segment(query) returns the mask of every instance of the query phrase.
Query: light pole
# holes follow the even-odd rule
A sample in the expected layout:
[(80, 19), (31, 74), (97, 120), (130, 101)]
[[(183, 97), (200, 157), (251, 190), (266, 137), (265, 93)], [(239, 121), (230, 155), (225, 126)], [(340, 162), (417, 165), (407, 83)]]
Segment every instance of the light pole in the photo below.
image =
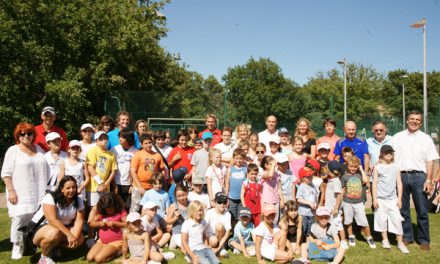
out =
[(406, 75), (402, 75), (401, 78), (403, 79), (402, 82), (402, 112), (403, 118), (402, 129), (405, 130), (406, 117), (405, 102), (405, 83), (404, 79), (408, 78), (408, 75), (404, 74)]
[(224, 90), (224, 126), (226, 126), (227, 120), (227, 100), (228, 90), (226, 87)]
[(347, 68), (347, 62), (345, 58), (341, 61), (336, 62), (341, 65), (343, 65), (344, 71), (344, 126), (347, 120), (347, 71), (346, 66)]
[(421, 20), (411, 25), (411, 27), (416, 28), (422, 28), (423, 32), (423, 108), (424, 114), (423, 112), (424, 128), (424, 132), (428, 134), (428, 122), (427, 124), (428, 118), (427, 116), (428, 112), (427, 89), (427, 76), (426, 67), (427, 69), (426, 62), (426, 20), (427, 19), (423, 18)]

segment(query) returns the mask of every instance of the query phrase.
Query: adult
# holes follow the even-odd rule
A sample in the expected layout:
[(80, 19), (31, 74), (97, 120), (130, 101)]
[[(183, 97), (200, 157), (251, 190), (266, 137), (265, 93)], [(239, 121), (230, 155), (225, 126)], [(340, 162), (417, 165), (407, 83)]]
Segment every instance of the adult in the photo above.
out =
[(213, 141), (212, 139), (211, 147), (213, 147), (217, 144), (221, 142), (222, 140), (221, 135), (222, 137), (222, 132), (217, 127), (217, 119), (216, 115), (211, 113), (206, 116), (205, 121), (207, 128), (200, 132), (199, 131), (198, 138), (202, 138), (204, 132), (211, 132), (213, 136)]
[(368, 152), (370, 156), (370, 170), (371, 172), (373, 168), (377, 163), (379, 159), (380, 151), (380, 150), (383, 145), (391, 145), (391, 141), (392, 137), (393, 136), (387, 135), (387, 127), (384, 121), (377, 121), (373, 123), (372, 127), (373, 137), (371, 137), (366, 140), (368, 147)]
[(335, 159), (343, 163), (344, 163), (342, 156), (342, 149), (345, 147), (350, 147), (353, 151), (355, 155), (359, 158), (363, 167), (365, 171), (369, 171), (370, 162), (369, 159), (368, 146), (366, 142), (356, 136), (356, 123), (352, 121), (347, 121), (344, 126), (345, 137), (338, 142), (335, 147), (334, 151)]
[(267, 150), (269, 150), (269, 143), (270, 141), (279, 142), (279, 137), (277, 128), (277, 118), (273, 115), (271, 115), (266, 118), (266, 130), (263, 131), (258, 133), (259, 142), (264, 144), (265, 145)]
[(37, 229), (33, 241), (34, 245), (41, 247), (41, 257), (39, 263), (56, 263), (48, 256), (55, 247), (60, 247), (73, 249), (81, 246), (84, 241), (82, 230), (84, 219), (84, 201), (78, 196), (76, 179), (72, 176), (64, 176), (61, 180), (57, 188), (53, 193), (49, 193), (45, 195), (41, 203), (41, 207), (32, 219), (32, 223), (38, 223), (43, 216), (45, 219)]
[(233, 144), (236, 146), (238, 146), (241, 140), (242, 141), (249, 141), (249, 138), (251, 134), (251, 125), (242, 123), (238, 125), (233, 133), (232, 138)]
[(298, 136), (302, 138), (304, 144), (303, 153), (307, 154), (308, 159), (315, 159), (316, 153), (316, 134), (311, 127), (311, 122), (307, 119), (303, 117), (302, 117), (297, 121), (296, 125), (296, 129), (294, 133), (294, 136)]
[(394, 135), (391, 141), (393, 147), (395, 151), (395, 162), (400, 169), (403, 188), (402, 205), (400, 212), (404, 220), (403, 224), (404, 242), (406, 244), (414, 242), (414, 238), (410, 212), (410, 195), (412, 196), (417, 215), (417, 221), (418, 241), (422, 250), (430, 250), (430, 244), (428, 206), (426, 194), (431, 192), (434, 186), (432, 181), (433, 171), (433, 161), (439, 159), (437, 151), (432, 139), (425, 133), (419, 130), (423, 122), (422, 112), (416, 111), (411, 111), (407, 117), (407, 129)]
[(102, 116), (99, 122), (99, 123), (96, 128), (96, 132), (100, 131), (104, 131), (104, 132), (108, 133), (111, 131), (115, 128), (115, 124), (113, 118), (107, 115), (103, 115), (105, 116)]
[(32, 218), (45, 194), (49, 172), (49, 168), (44, 155), (44, 152), (38, 145), (34, 144), (35, 140), (35, 128), (32, 124), (24, 123), (19, 123), (15, 128), (13, 134), (16, 145), (9, 147), (5, 155), (1, 172), (1, 176), (6, 186), (6, 192), (8, 213), (11, 218), (10, 240), (13, 244), (12, 254), (11, 259), (21, 259), (23, 252), (23, 242), (18, 229), (28, 224)]
[[(131, 117), (129, 113), (125, 111), (121, 111), (117, 113), (117, 121), (118, 127), (114, 129), (107, 134), (108, 135), (108, 139), (107, 148), (109, 150), (114, 147), (118, 145), (119, 145), (119, 133), (122, 129), (127, 128), (129, 127), (131, 119)], [(140, 149), (141, 147), (141, 143), (140, 145), (139, 139), (136, 133), (135, 134), (135, 148)]]
[(86, 158), (87, 153), (90, 149), (96, 145), (92, 140), (94, 129), (93, 125), (89, 123), (86, 123), (81, 126), (80, 131), (81, 129), (81, 138), (82, 138), (80, 142), (81, 148), (81, 152), (79, 156), (80, 159), (85, 160)]
[(336, 121), (334, 119), (330, 118), (326, 118), (323, 122), (323, 127), (325, 130), (325, 135), (317, 140), (316, 145), (318, 146), (322, 143), (328, 143), (330, 147), (330, 150), (328, 155), (328, 159), (330, 160), (334, 160), (335, 156), (334, 151), (336, 144), (340, 139), (340, 137), (339, 136), (335, 134), (336, 125)]
[(60, 135), (62, 140), (61, 150), (66, 151), (68, 147), (68, 142), (66, 132), (61, 128), (57, 127), (54, 123), (56, 119), (56, 113), (54, 108), (50, 106), (47, 106), (42, 109), (41, 115), (42, 123), (35, 127), (36, 134), (35, 135), (35, 144), (38, 144), (46, 153), (49, 149), (45, 139), (46, 135), (51, 132), (56, 132)]

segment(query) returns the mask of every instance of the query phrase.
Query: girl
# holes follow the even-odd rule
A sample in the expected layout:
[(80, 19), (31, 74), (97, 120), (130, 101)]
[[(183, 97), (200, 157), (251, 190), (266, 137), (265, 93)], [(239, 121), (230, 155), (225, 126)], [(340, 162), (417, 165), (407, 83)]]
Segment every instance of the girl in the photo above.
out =
[(294, 135), (296, 137), (298, 136), (302, 138), (304, 146), (302, 151), (306, 154), (309, 159), (315, 159), (316, 153), (316, 140), (315, 138), (316, 134), (311, 128), (311, 122), (307, 119), (303, 117), (302, 117), (297, 121), (296, 125), (296, 129)]
[[(193, 264), (216, 264), (220, 263), (219, 259), (216, 256), (212, 248), (217, 246), (218, 242), (209, 225), (204, 219), (204, 209), (202, 204), (198, 201), (194, 201), (189, 205), (188, 212), (188, 219), (183, 223), (181, 231), (181, 240), (182, 246)], [(208, 240), (208, 245), (205, 245), (205, 240)]]
[[(168, 158), (168, 164), (173, 170), (177, 170), (181, 167), (186, 167), (187, 172), (191, 172), (192, 168), (191, 161), (192, 156), (195, 150), (193, 147), (188, 146), (189, 135), (186, 129), (181, 129), (178, 133), (176, 138), (178, 141), (178, 145), (172, 149)], [(191, 177), (191, 173), (187, 173), (184, 177), (184, 181), (185, 180), (187, 184)]]
[(261, 166), (264, 170), (262, 177), (262, 191), (261, 195), (262, 207), (268, 204), (272, 204), (276, 211), (275, 221), (278, 222), (280, 214), (280, 210), (284, 205), (283, 197), (279, 183), (279, 174), (275, 170), (276, 163), (274, 159), (269, 156), (265, 156), (261, 162)]
[[(254, 163), (260, 165), (264, 156), (265, 156), (266, 151), (266, 147), (264, 143), (258, 143), (256, 149), (256, 158), (254, 161)], [(262, 178), (262, 174), (264, 170), (263, 168), (259, 167), (259, 174), (257, 180), (259, 182), (260, 182)]]
[(261, 204), (261, 194), (262, 188), (261, 184), (257, 182), (257, 180), (259, 169), (257, 165), (252, 163), (253, 164), (249, 164), (247, 174), (248, 179), (243, 182), (241, 192), (241, 199), (242, 205), (248, 207), (251, 212), (251, 220), (255, 226), (258, 226), (260, 222)]
[(209, 153), (209, 166), (206, 172), (206, 179), (208, 194), (210, 199), (211, 207), (215, 206), (214, 202), (215, 194), (218, 192), (224, 192), (225, 180), (227, 170), (226, 166), (223, 166), (221, 162), (221, 150), (212, 148)]
[(98, 240), (89, 251), (87, 255), (87, 261), (101, 263), (107, 262), (119, 255), (122, 248), (122, 228), (125, 227), (126, 217), (127, 213), (126, 213), (122, 199), (116, 194), (112, 192), (105, 192), (100, 198), (97, 205), (97, 212), (89, 223), (90, 227), (99, 229), (99, 238)]
[(188, 146), (193, 147), (194, 147), (197, 139), (197, 133), (198, 135), (197, 127), (192, 127), (188, 128), (189, 139)]
[(286, 245), (286, 239), (287, 235), (285, 230), (281, 230), (277, 224), (274, 221), (276, 215), (276, 211), (275, 207), (271, 204), (266, 204), (263, 208), (262, 215), (263, 213), (263, 217), (262, 221), (254, 231), (255, 239), (255, 248), (257, 260), (259, 264), (264, 264), (265, 262), (263, 258), (280, 263), (286, 263), (293, 259), (293, 253), (291, 249), (289, 251), (285, 251)]
[(89, 150), (97, 144), (93, 143), (93, 138), (92, 138), (94, 131), (94, 127), (90, 123), (86, 123), (81, 126), (81, 136), (82, 140), (80, 141), (81, 151), (79, 155), (80, 159), (84, 160), (86, 159), (86, 155)]
[(235, 149), (233, 153), (233, 163), (227, 172), (225, 180), (225, 193), (227, 194), (229, 202), (229, 210), (231, 214), (233, 223), (233, 225), (238, 218), (238, 212), (241, 205), (240, 195), (243, 182), (246, 178), (247, 168), (243, 166), (243, 153), (241, 149)]
[(381, 232), (382, 238), (382, 244), (383, 248), (390, 249), (390, 245), (387, 234), (387, 231), (396, 234), (397, 242), (398, 242), (397, 246), (400, 251), (405, 254), (410, 253), (403, 242), (402, 217), (399, 210), (402, 205), (402, 183), (399, 170), (394, 162), (394, 149), (389, 145), (383, 145), (380, 150), (380, 162), (374, 167), (373, 174), (374, 177), (372, 189), (373, 199), (373, 205), (375, 209), (374, 220), (374, 231)]
[(178, 184), (175, 189), (174, 194), (176, 198), (176, 203), (171, 204), (167, 212), (167, 224), (172, 226), (172, 235), (171, 239), (170, 244), (170, 248), (174, 248), (171, 245), (177, 245), (182, 252), (182, 253), (186, 254), (186, 253), (182, 246), (181, 239), (181, 231), (183, 223), (187, 218), (187, 210), (189, 205), (188, 194), (188, 190), (183, 184)]
[(252, 133), (249, 138), (249, 142), (250, 146), (249, 152), (248, 154), (251, 159), (256, 163), (257, 156), (256, 151), (256, 150), (258, 143), (259, 140), (258, 135), (257, 133)]
[(301, 257), (305, 259), (309, 258), (312, 259), (316, 259), (322, 261), (333, 261), (329, 263), (337, 264), (341, 262), (343, 258), (346, 250), (340, 247), (340, 243), (338, 235), (337, 230), (331, 230), (329, 221), (330, 217), (330, 211), (325, 207), (319, 207), (316, 211), (316, 223), (313, 224), (311, 228), (309, 238), (308, 237), (309, 243), (303, 243), (301, 246)]
[[(68, 150), (69, 156), (64, 162), (65, 175), (70, 175), (74, 177), (77, 183), (78, 187), (77, 191), (80, 198), (84, 201), (85, 197), (85, 188), (90, 182), (90, 176), (86, 167), (87, 167), (85, 161), (79, 158), (81, 151), (81, 143), (77, 140), (72, 140), (69, 144), (69, 148)], [(62, 180), (60, 177), (58, 181)]]
[(296, 185), (298, 183), (299, 177), (298, 173), (300, 169), (304, 167), (306, 163), (307, 158), (306, 154), (303, 153), (304, 143), (303, 144), (303, 139), (300, 137), (295, 136), (292, 140), (292, 144), (293, 150), (288, 156), (289, 164), (291, 172), (292, 170), (293, 176), (293, 181)]
[[(123, 240), (122, 249), (123, 259), (122, 264), (139, 264), (148, 262), (150, 250), (145, 250), (150, 248), (150, 238), (148, 233), (144, 232), (141, 219), (140, 214), (136, 212), (131, 212), (126, 218), (126, 224), (127, 228), (123, 231)], [(130, 253), (130, 257), (128, 260), (128, 250)]]
[[(285, 230), (287, 233), (287, 239), (290, 244), (291, 250), (296, 255), (300, 254), (300, 250), (302, 233), (302, 217), (298, 213), (298, 205), (296, 201), (290, 200), (285, 203), (285, 207), (284, 213), (279, 223), (281, 230)], [(286, 245), (289, 246), (289, 244)]]
[(269, 144), (270, 152), (266, 154), (273, 157), (276, 155), (281, 152), (281, 150), (279, 140), (271, 140), (270, 142), (269, 140)]

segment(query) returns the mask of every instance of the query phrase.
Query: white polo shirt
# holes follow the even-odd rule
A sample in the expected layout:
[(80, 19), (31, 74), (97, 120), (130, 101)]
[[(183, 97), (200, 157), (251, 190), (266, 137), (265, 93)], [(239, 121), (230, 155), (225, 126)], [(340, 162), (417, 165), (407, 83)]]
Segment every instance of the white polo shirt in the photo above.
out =
[(266, 148), (266, 152), (269, 152), (269, 142), (272, 141), (278, 142), (280, 141), (278, 133), (278, 129), (277, 131), (276, 129), (274, 133), (270, 133), (267, 129), (263, 131), (258, 133), (259, 141), (261, 143), (265, 144)]
[(434, 160), (439, 159), (439, 155), (434, 144), (432, 139), (428, 135), (423, 132), (419, 130), (411, 134), (407, 129), (398, 133), (392, 138), (391, 143), (395, 151), (395, 161), (400, 171), (409, 171), (413, 170), (422, 171), (426, 173), (426, 162)]

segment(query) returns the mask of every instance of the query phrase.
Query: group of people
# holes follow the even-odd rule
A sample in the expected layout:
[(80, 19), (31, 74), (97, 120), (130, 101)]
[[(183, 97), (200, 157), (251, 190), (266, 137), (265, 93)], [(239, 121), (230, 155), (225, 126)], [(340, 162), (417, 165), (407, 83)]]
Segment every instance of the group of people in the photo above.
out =
[(37, 126), (27, 123), (19, 123), (14, 130), (15, 145), (9, 148), (4, 159), (1, 174), (7, 188), (8, 210), (11, 221), (10, 239), (13, 245), (11, 259), (20, 259), (23, 254), (23, 227), (31, 232), (33, 244), (41, 249), (40, 263), (53, 263), (65, 248), (75, 249), (85, 242), (89, 248), (86, 258), (91, 262), (103, 263), (122, 256), (119, 260), (124, 263), (157, 263), (174, 258), (176, 254), (164, 248), (179, 249), (189, 263), (218, 263), (231, 252), (249, 257), (255, 256), (259, 263), (264, 263), (265, 259), (282, 263), (293, 261), (307, 264), (311, 258), (340, 264), (349, 246), (356, 246), (354, 223), (361, 229), (370, 248), (376, 248), (365, 213), (367, 193), (371, 194), (374, 213), (374, 231), (382, 233), (382, 248), (391, 249), (388, 232), (395, 233), (397, 240), (397, 247), (402, 253), (409, 254), (407, 245), (414, 242), (410, 211), (410, 194), (417, 210), (418, 242), (422, 250), (429, 250), (430, 243), (427, 195), (433, 191), (433, 161), (439, 157), (432, 139), (421, 131), (422, 113), (415, 111), (410, 112), (407, 119), (407, 129), (392, 136), (387, 135), (385, 122), (378, 121), (372, 125), (373, 137), (364, 141), (356, 137), (356, 124), (350, 120), (344, 124), (345, 138), (340, 138), (335, 134), (336, 122), (332, 119), (323, 120), (325, 135), (318, 139), (307, 118), (300, 118), (293, 133), (284, 127), (278, 129), (276, 116), (266, 117), (267, 130), (253, 134), (249, 125), (241, 124), (234, 129), (228, 126), (218, 129), (216, 115), (206, 115), (206, 129), (199, 132), (197, 128), (181, 129), (173, 141), (168, 131), (150, 131), (145, 120), (137, 120), (134, 132), (129, 129), (131, 118), (128, 112), (118, 112), (115, 125), (111, 117), (103, 116), (97, 126), (87, 123), (81, 126), (81, 139), (68, 141), (65, 132), (54, 124), (56, 117), (55, 108), (45, 107), (41, 112), (42, 124)]

